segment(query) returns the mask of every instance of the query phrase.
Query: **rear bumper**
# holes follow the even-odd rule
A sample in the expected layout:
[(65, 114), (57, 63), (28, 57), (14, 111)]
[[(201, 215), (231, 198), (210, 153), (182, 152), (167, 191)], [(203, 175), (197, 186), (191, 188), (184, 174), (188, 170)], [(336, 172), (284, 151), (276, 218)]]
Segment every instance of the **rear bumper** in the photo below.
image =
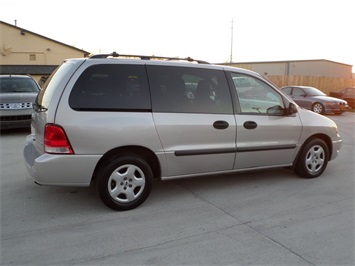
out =
[(26, 138), (26, 141), (23, 153), (24, 158), (27, 169), (31, 176), (38, 184), (45, 185), (68, 186), (80, 186), (85, 187), (90, 185), (94, 170), (101, 156), (97, 155), (63, 155), (41, 154), (37, 153), (33, 143), (31, 135)]

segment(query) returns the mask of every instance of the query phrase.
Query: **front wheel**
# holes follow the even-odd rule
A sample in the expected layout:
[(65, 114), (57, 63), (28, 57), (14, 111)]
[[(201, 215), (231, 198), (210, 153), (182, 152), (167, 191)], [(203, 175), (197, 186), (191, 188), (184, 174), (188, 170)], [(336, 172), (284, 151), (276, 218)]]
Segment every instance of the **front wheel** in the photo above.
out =
[(150, 194), (152, 188), (153, 176), (151, 168), (145, 160), (135, 155), (124, 155), (116, 158), (107, 164), (102, 170), (98, 177), (98, 190), (101, 200), (109, 207), (114, 210), (123, 211), (133, 209), (142, 204)]
[(319, 114), (324, 114), (325, 109), (323, 105), (321, 103), (315, 102), (317, 103), (314, 103), (312, 107), (312, 111)]
[(319, 176), (323, 173), (327, 166), (329, 155), (329, 150), (327, 144), (323, 140), (319, 139), (312, 139), (306, 143), (302, 149), (294, 167), (294, 171), (300, 176), (306, 178), (314, 178)]

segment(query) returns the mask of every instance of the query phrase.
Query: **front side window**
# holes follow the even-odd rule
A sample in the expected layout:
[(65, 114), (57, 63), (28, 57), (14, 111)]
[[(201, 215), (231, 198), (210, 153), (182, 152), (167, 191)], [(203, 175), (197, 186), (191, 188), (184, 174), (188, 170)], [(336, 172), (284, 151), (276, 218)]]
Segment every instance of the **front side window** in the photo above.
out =
[(216, 70), (190, 67), (156, 66), (147, 66), (148, 73), (152, 96), (153, 111), (158, 112), (193, 113), (233, 114), (231, 97), (227, 81), (224, 72), (220, 70)]
[(306, 96), (306, 94), (302, 89), (298, 88), (293, 88), (292, 95), (294, 96), (298, 96), (298, 97), (302, 96)]
[(69, 104), (74, 110), (81, 111), (90, 111), (94, 110), (111, 111), (150, 111), (151, 107), (149, 89), (144, 66), (140, 65), (122, 65), (109, 64), (105, 65), (96, 65), (89, 67), (84, 71), (76, 82), (69, 97)]
[(288, 95), (291, 95), (292, 87), (285, 87), (281, 90), (284, 92)]
[(237, 93), (240, 109), (241, 114), (256, 114), (265, 115), (276, 114), (278, 115), (282, 112), (276, 111), (284, 107), (283, 100), (282, 96), (278, 93), (269, 85), (261, 80), (254, 77), (238, 73), (231, 73), (231, 77)]

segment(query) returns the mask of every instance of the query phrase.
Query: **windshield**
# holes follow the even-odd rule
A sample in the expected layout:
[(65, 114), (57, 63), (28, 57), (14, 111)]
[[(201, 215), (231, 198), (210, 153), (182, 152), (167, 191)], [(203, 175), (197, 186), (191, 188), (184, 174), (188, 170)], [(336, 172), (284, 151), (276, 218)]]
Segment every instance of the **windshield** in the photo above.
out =
[(312, 96), (325, 96), (326, 94), (315, 88), (311, 87), (303, 87), (303, 89), (306, 93), (307, 95)]
[(32, 93), (30, 92), (38, 93), (39, 89), (37, 85), (34, 80), (30, 78), (10, 77), (2, 77), (0, 80), (0, 93)]

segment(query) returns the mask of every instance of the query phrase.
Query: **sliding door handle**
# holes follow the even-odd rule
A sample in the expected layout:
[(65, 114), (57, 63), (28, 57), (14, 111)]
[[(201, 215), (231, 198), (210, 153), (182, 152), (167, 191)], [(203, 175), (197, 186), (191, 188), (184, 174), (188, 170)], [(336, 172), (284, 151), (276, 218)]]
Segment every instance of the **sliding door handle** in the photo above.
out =
[(249, 129), (254, 129), (258, 127), (256, 126), (258, 126), (256, 122), (252, 121), (247, 121), (243, 124), (244, 128)]

